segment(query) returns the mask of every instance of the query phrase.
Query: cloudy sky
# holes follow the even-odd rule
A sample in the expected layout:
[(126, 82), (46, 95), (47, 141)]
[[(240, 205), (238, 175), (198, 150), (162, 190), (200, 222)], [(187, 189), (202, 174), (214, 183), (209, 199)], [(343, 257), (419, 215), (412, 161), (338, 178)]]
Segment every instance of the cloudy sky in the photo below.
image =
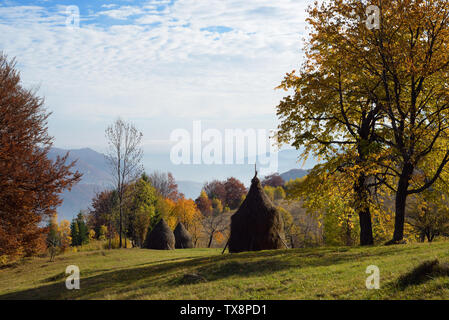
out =
[[(284, 74), (298, 67), (302, 58), (302, 40), (305, 35), (305, 10), (312, 1), (292, 0), (96, 0), (46, 1), (2, 0), (0, 4), (0, 48), (10, 57), (16, 57), (24, 82), (27, 86), (38, 89), (39, 94), (45, 97), (48, 109), (53, 112), (49, 124), (50, 133), (55, 137), (55, 146), (63, 148), (89, 147), (104, 152), (106, 141), (104, 135), (104, 128), (119, 116), (134, 123), (144, 132), (145, 153), (163, 153), (169, 149), (170, 131), (179, 128), (192, 129), (192, 121), (201, 120), (204, 128), (244, 128), (267, 129), (276, 128), (275, 107), (285, 93), (273, 89), (280, 84)], [(80, 28), (67, 27), (68, 15), (78, 7), (80, 14)]]

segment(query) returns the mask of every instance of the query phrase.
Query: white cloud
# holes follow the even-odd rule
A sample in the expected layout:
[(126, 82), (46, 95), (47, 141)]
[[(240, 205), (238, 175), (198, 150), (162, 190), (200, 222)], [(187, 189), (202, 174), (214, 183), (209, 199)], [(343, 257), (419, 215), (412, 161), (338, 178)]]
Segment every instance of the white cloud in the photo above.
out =
[(115, 19), (122, 20), (126, 20), (128, 17), (141, 14), (143, 13), (142, 9), (141, 9), (137, 7), (127, 6), (123, 6), (117, 9), (114, 9), (102, 11), (99, 12), (98, 15), (104, 15)]
[(117, 7), (117, 4), (104, 4), (100, 7), (105, 8), (111, 9), (109, 8)]
[[(285, 73), (298, 66), (301, 58), (300, 39), (304, 31), (306, 1), (288, 0), (269, 1), (213, 0), (206, 1), (188, 0), (178, 0), (173, 5), (160, 9), (161, 1), (147, 1), (140, 5), (119, 6), (103, 5), (103, 9), (88, 17), (81, 17), (81, 28), (72, 31), (64, 26), (65, 18), (63, 10), (53, 12), (43, 7), (33, 6), (0, 7), (0, 45), (9, 56), (16, 56), (24, 79), (28, 85), (40, 85), (42, 94), (46, 96), (48, 106), (60, 119), (112, 119), (119, 116), (135, 119), (158, 117), (167, 119), (166, 127), (170, 127), (170, 117), (185, 117), (187, 127), (192, 119), (211, 119), (234, 120), (235, 126), (244, 127), (246, 122), (254, 116), (271, 114), (274, 118), (275, 107), (283, 93), (274, 91)], [(115, 25), (103, 25), (94, 17), (107, 16), (122, 22)], [(229, 32), (223, 33), (203, 31), (201, 29), (218, 26), (230, 28)], [(100, 136), (93, 139), (104, 139)]]

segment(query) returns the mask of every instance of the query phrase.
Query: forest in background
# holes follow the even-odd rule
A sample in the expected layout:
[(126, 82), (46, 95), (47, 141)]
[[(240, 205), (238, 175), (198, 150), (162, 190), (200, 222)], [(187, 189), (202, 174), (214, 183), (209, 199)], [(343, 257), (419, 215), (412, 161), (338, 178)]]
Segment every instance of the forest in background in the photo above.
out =
[[(276, 108), (279, 121), (278, 142), (304, 150), (302, 159), (312, 156), (322, 160), (303, 178), (281, 184), (275, 182), (265, 183), (265, 191), (282, 211), (285, 229), (285, 239), (291, 246), (401, 244), (407, 241), (433, 241), (437, 236), (448, 236), (449, 214), (447, 165), (449, 161), (449, 78), (449, 4), (445, 1), (374, 1), (380, 23), (377, 28), (369, 28), (356, 18), (367, 14), (367, 1), (344, 0), (326, 2), (309, 8), (307, 21), (311, 29), (305, 48), (305, 60), (301, 68), (287, 74), (279, 87), (287, 93)], [(80, 214), (71, 222), (56, 223), (55, 211), (61, 203), (60, 194), (80, 181), (82, 175), (74, 169), (75, 163), (67, 163), (68, 155), (49, 161), (48, 154), (54, 139), (48, 134), (47, 121), (50, 113), (36, 92), (23, 87), (15, 61), (2, 54), (0, 58), (0, 205), (0, 258), (5, 263), (19, 257), (48, 253), (53, 257), (70, 246), (78, 248), (95, 239), (107, 243), (107, 248), (144, 245), (147, 232), (163, 217), (172, 228), (178, 221), (184, 223), (198, 246), (218, 246), (227, 238), (226, 220), (240, 204), (246, 192), (244, 185), (235, 178), (207, 183), (196, 201), (187, 199), (176, 190), (174, 178), (168, 174), (144, 174), (141, 163), (142, 153), (141, 145), (142, 133), (132, 124), (119, 119), (105, 130), (109, 151), (107, 156), (114, 182), (113, 190), (100, 192), (92, 203), (92, 210)]]

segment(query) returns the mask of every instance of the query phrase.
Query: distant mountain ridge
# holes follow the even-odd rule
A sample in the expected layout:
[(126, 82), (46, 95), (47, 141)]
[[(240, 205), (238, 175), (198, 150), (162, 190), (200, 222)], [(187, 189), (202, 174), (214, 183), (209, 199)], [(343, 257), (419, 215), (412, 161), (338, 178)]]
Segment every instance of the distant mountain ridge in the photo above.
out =
[[(95, 194), (104, 190), (112, 188), (112, 181), (109, 167), (104, 154), (98, 152), (89, 148), (69, 150), (58, 148), (52, 148), (48, 156), (51, 160), (55, 160), (58, 156), (62, 157), (69, 151), (68, 162), (77, 161), (74, 169), (83, 174), (81, 181), (73, 187), (71, 191), (66, 191), (62, 194), (63, 204), (57, 209), (59, 219), (66, 219), (70, 220), (77, 215), (80, 210), (88, 209)], [(248, 184), (254, 173), (254, 169), (253, 165), (234, 165), (218, 166), (212, 167), (207, 165), (181, 166), (176, 168), (165, 160), (159, 165), (145, 163), (148, 170), (150, 166), (152, 168), (148, 172), (156, 170), (173, 172), (180, 192), (188, 198), (196, 199), (199, 195), (205, 182), (210, 181), (215, 179), (222, 180), (227, 177), (234, 176), (239, 179), (245, 184)], [(307, 175), (308, 170), (300, 169), (291, 169), (298, 166), (297, 161), (298, 151), (294, 150), (284, 150), (279, 153), (279, 162), (278, 171), (282, 172), (281, 177), (286, 181)], [(194, 181), (187, 179), (177, 180), (178, 174), (182, 173), (182, 170), (190, 170), (190, 173), (183, 175), (184, 178), (189, 177), (193, 177), (196, 172), (200, 172), (204, 173), (197, 179), (205, 179), (205, 181)], [(157, 156), (149, 155), (149, 159), (157, 159)], [(165, 157), (159, 156), (160, 160)]]
[(48, 157), (52, 160), (56, 160), (57, 156), (63, 157), (69, 151), (68, 163), (76, 161), (75, 169), (82, 173), (83, 173), (82, 182), (84, 184), (90, 184), (105, 185), (110, 183), (110, 175), (108, 171), (108, 165), (104, 155), (88, 148), (68, 150), (57, 148), (52, 148), (49, 153)]
[(88, 209), (92, 200), (96, 193), (106, 189), (110, 183), (110, 177), (106, 160), (104, 155), (88, 148), (68, 150), (57, 148), (52, 148), (48, 154), (48, 158), (54, 161), (58, 156), (63, 157), (69, 152), (67, 163), (76, 162), (75, 167), (71, 170), (76, 170), (83, 174), (80, 182), (72, 187), (70, 191), (67, 190), (62, 193), (63, 204), (57, 209), (59, 219), (65, 219), (70, 220), (77, 215), (78, 211)]
[(288, 171), (281, 174), (280, 175), (285, 182), (287, 182), (291, 180), (295, 180), (295, 179), (304, 177), (305, 176), (308, 174), (309, 170), (301, 169), (292, 169)]
[[(95, 194), (104, 190), (112, 188), (111, 177), (105, 155), (88, 148), (69, 150), (58, 148), (52, 148), (48, 154), (48, 158), (54, 161), (58, 157), (64, 157), (68, 151), (70, 153), (66, 163), (76, 161), (74, 169), (83, 174), (80, 182), (72, 187), (71, 191), (65, 191), (61, 196), (63, 200), (62, 205), (57, 210), (59, 219), (66, 219), (70, 220), (76, 216), (79, 211), (88, 209)], [(195, 199), (200, 193), (204, 183), (191, 181), (177, 181), (179, 191), (184, 194), (187, 198), (191, 198)]]

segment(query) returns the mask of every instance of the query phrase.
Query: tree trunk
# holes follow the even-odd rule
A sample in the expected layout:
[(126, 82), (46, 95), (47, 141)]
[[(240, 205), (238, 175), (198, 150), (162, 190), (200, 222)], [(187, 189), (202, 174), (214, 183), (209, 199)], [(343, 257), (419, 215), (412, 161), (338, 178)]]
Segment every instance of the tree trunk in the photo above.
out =
[(351, 229), (350, 222), (351, 216), (348, 216), (346, 223), (346, 227), (345, 242), (346, 246), (351, 246), (352, 244)]
[(402, 170), (401, 176), (400, 176), (397, 189), (395, 203), (395, 224), (394, 233), (392, 241), (391, 241), (386, 244), (394, 244), (403, 241), (404, 230), (405, 214), (406, 202), (408, 194), (409, 180), (414, 169), (411, 164), (405, 164)]
[(121, 198), (119, 201), (119, 248), (122, 248), (122, 202)]
[(111, 250), (112, 246), (112, 230), (111, 221), (109, 221), (109, 228), (108, 232), (109, 244), (109, 250)]
[(368, 190), (366, 190), (366, 179), (365, 175), (361, 174), (355, 186), (355, 190), (358, 202), (357, 207), (357, 212), (359, 217), (360, 229), (360, 246), (374, 245), (372, 226), (371, 215), (368, 202)]
[(426, 237), (424, 232), (422, 232), (419, 237), (419, 242), (424, 243), (425, 241), (425, 237)]
[(361, 246), (372, 245), (374, 244), (372, 228), (372, 221), (370, 212), (369, 208), (364, 209), (366, 210), (360, 210), (358, 214), (359, 214), (360, 226), (360, 244)]
[(213, 233), (211, 233), (208, 245), (208, 248), (210, 248), (213, 240)]

